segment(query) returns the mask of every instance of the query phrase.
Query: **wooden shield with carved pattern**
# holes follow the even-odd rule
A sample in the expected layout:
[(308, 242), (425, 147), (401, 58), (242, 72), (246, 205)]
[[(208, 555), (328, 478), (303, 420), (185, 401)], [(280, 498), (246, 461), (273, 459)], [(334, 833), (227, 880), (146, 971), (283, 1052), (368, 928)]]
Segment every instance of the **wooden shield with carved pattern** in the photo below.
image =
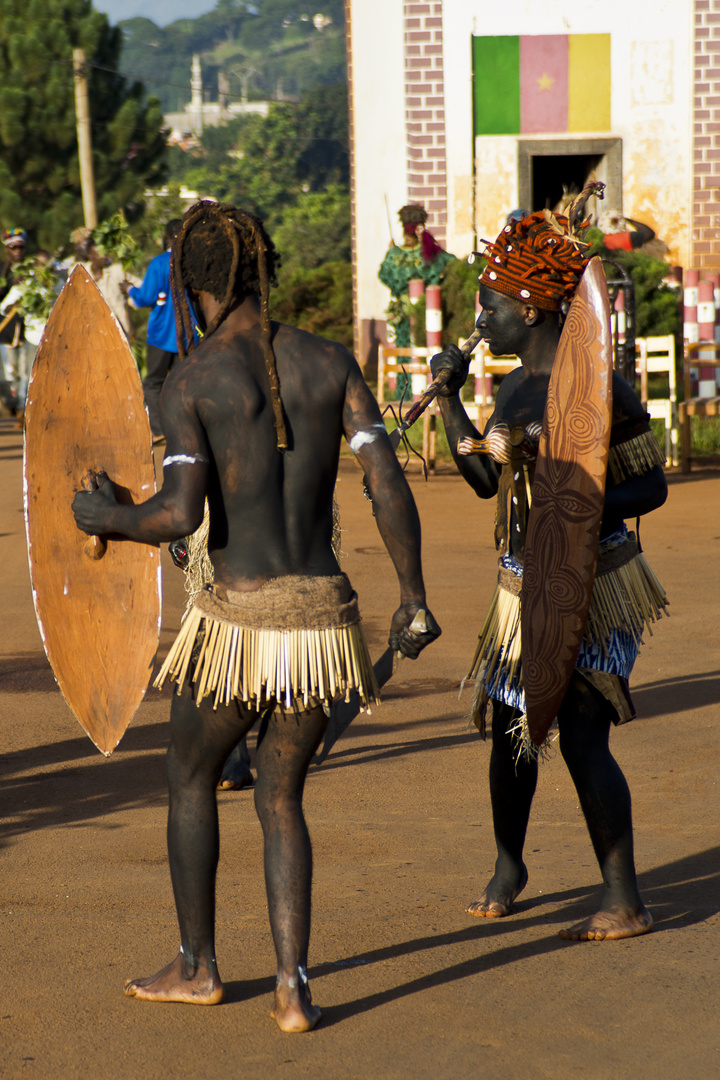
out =
[(544, 740), (568, 689), (584, 632), (594, 580), (603, 508), (612, 412), (612, 357), (608, 297), (601, 260), (596, 257), (587, 266), (569, 310), (551, 374), (528, 523), (521, 601), (522, 660), (528, 727), (532, 741), (539, 746)]
[(152, 439), (137, 368), (126, 339), (95, 284), (82, 266), (76, 268), (55, 304), (36, 357), (28, 391), (24, 459), (26, 528), (34, 605), (44, 647), (65, 700), (88, 735), (103, 754), (110, 754), (122, 737), (147, 688), (159, 639), (161, 605), (160, 548), (119, 539), (90, 538), (77, 529), (70, 505), (76, 492), (86, 485), (88, 472), (104, 471), (113, 479), (119, 499), (134, 503), (148, 499), (155, 491)]

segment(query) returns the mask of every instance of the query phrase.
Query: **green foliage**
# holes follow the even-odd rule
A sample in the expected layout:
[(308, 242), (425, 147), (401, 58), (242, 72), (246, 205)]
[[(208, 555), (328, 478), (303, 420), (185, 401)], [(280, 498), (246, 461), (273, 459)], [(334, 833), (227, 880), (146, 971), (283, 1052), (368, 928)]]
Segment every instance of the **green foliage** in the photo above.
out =
[(273, 233), (273, 240), (282, 257), (283, 273), (303, 267), (309, 269), (330, 262), (351, 262), (351, 236), (350, 203), (348, 192), (336, 185), (330, 185), (325, 191), (315, 192), (300, 195), (295, 205), (287, 208)]
[(128, 84), (123, 77), (99, 68), (117, 69), (121, 44), (120, 32), (110, 26), (106, 17), (93, 9), (90, 0), (0, 0), (0, 226), (22, 225), (39, 246), (53, 250), (65, 242), (71, 230), (83, 222), (76, 137), (72, 48), (83, 47), (90, 66), (88, 70), (94, 166), (99, 218), (107, 218), (121, 206), (131, 213), (140, 211), (143, 189), (162, 180), (165, 150), (161, 108), (156, 98), (144, 101), (141, 83)]
[(331, 186), (348, 187), (349, 169), (346, 87), (338, 86), (325, 91), (315, 91), (300, 103), (284, 103), (271, 106), (268, 116), (251, 115), (235, 121), (225, 139), (231, 139), (235, 157), (221, 150), (220, 136), (204, 136), (200, 149), (188, 157), (188, 168), (184, 175), (175, 175), (190, 187), (224, 202), (235, 203), (260, 215), (273, 228), (287, 208), (296, 204), (303, 194), (323, 191)]
[(656, 335), (676, 334), (680, 330), (679, 321), (678, 296), (676, 291), (663, 283), (669, 272), (668, 264), (664, 260), (645, 254), (640, 250), (623, 253), (616, 259), (630, 274), (634, 284), (635, 292), (636, 336), (641, 337)]
[(352, 349), (353, 337), (352, 293), (352, 270), (347, 262), (328, 263), (309, 270), (297, 269), (285, 274), (279, 273), (279, 286), (271, 292), (270, 303), (272, 318), (341, 343)]
[(466, 259), (458, 259), (448, 265), (441, 287), (443, 307), (443, 344), (456, 343), (459, 339), (468, 337), (474, 328), (476, 319), (475, 295), (478, 289), (478, 278), (486, 264), (486, 260), (477, 260), (470, 265)]
[[(255, 0), (254, 4), (241, 0), (219, 0), (213, 11), (194, 19), (181, 19), (161, 29), (146, 17), (121, 20), (118, 25), (124, 37), (122, 70), (155, 85), (164, 109), (169, 112), (180, 112), (189, 101), (189, 74), (193, 54), (198, 53), (202, 58), (204, 86), (215, 100), (218, 73), (223, 70), (230, 80), (231, 93), (238, 99), (244, 84), (251, 100), (303, 96), (314, 84), (327, 86), (346, 81), (344, 27), (344, 9), (342, 0), (324, 0), (305, 12), (294, 0)], [(319, 13), (333, 21), (317, 30), (312, 17)]]
[[(720, 426), (714, 418), (692, 416), (691, 421), (691, 454), (695, 457), (720, 456)], [(661, 440), (661, 445), (664, 445), (664, 433)]]
[(45, 323), (48, 319), (62, 284), (51, 264), (36, 257), (26, 257), (13, 268), (13, 285), (18, 287), (21, 297), (18, 305), (20, 314), (26, 318), (32, 318)]
[(128, 224), (122, 211), (119, 211), (109, 219), (98, 224), (93, 230), (93, 241), (100, 255), (107, 255), (113, 261), (119, 262), (125, 271), (137, 271), (142, 264), (142, 253), (137, 241), (130, 231)]
[(143, 214), (130, 226), (130, 230), (142, 254), (142, 262), (146, 267), (148, 262), (163, 250), (164, 229), (168, 221), (182, 218), (187, 208), (187, 201), (180, 198), (180, 184), (176, 182), (167, 184), (164, 188), (152, 195), (146, 197)]
[[(592, 227), (588, 231), (588, 238), (593, 244), (587, 254), (598, 255), (604, 260), (611, 260), (620, 265), (630, 276), (634, 284), (636, 329), (636, 336), (641, 337), (672, 334), (677, 334), (680, 328), (679, 323), (678, 297), (676, 291), (664, 283), (669, 273), (669, 266), (664, 260), (647, 254), (641, 250), (623, 251), (609, 251), (602, 244), (603, 233)], [(605, 261), (604, 270), (608, 279), (619, 277), (617, 269)]]

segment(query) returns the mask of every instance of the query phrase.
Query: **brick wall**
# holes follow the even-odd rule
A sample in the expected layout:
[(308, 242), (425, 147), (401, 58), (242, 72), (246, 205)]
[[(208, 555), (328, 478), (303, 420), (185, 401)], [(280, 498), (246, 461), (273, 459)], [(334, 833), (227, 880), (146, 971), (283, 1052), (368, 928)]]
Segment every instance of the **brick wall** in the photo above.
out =
[(408, 201), (423, 203), (429, 215), (428, 227), (443, 246), (446, 239), (447, 213), (447, 182), (442, 19), (443, 0), (404, 0), (405, 54), (405, 93), (408, 169)]
[(691, 267), (720, 270), (720, 123), (720, 0), (695, 0), (695, 30), (694, 45), (695, 67), (694, 104), (694, 179), (692, 235), (691, 240)]

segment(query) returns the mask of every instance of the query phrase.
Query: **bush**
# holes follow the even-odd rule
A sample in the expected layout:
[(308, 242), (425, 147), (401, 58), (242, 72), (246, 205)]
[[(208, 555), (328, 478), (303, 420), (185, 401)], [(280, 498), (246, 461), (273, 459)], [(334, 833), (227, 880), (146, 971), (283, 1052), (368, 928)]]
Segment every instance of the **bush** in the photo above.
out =
[(271, 316), (277, 320), (340, 343), (351, 349), (353, 345), (352, 271), (350, 263), (340, 262), (329, 262), (322, 266), (306, 270), (298, 269), (284, 273), (280, 270), (278, 287), (271, 292), (270, 299)]

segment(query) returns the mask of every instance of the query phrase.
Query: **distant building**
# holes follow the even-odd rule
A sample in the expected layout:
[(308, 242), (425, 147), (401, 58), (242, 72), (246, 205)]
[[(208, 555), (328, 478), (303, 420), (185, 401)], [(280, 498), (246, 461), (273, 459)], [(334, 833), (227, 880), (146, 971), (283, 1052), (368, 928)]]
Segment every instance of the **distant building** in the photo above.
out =
[(218, 76), (218, 100), (213, 102), (205, 100), (200, 59), (197, 54), (193, 56), (191, 79), (191, 100), (186, 106), (183, 112), (165, 114), (165, 120), (170, 130), (169, 140), (180, 145), (188, 145), (188, 140), (198, 138), (206, 127), (215, 127), (223, 125), (238, 116), (254, 114), (266, 117), (269, 111), (270, 101), (247, 102), (247, 81), (243, 85), (243, 99), (239, 102), (230, 102), (229, 83), (226, 73), (220, 72)]
[(650, 225), (667, 245), (669, 263), (720, 270), (720, 205), (717, 160), (720, 156), (720, 0), (587, 0), (509, 0), (495, 4), (476, 0), (349, 0), (346, 24), (350, 89), (353, 210), (353, 252), (359, 361), (365, 363), (383, 332), (388, 293), (376, 276), (389, 241), (386, 199), (396, 240), (401, 236), (396, 211), (409, 200), (423, 203), (429, 214), (428, 229), (457, 257), (471, 253), (480, 238), (494, 239), (510, 211), (520, 206), (531, 211), (558, 203), (564, 184), (578, 189), (590, 178), (607, 183), (605, 206)]

